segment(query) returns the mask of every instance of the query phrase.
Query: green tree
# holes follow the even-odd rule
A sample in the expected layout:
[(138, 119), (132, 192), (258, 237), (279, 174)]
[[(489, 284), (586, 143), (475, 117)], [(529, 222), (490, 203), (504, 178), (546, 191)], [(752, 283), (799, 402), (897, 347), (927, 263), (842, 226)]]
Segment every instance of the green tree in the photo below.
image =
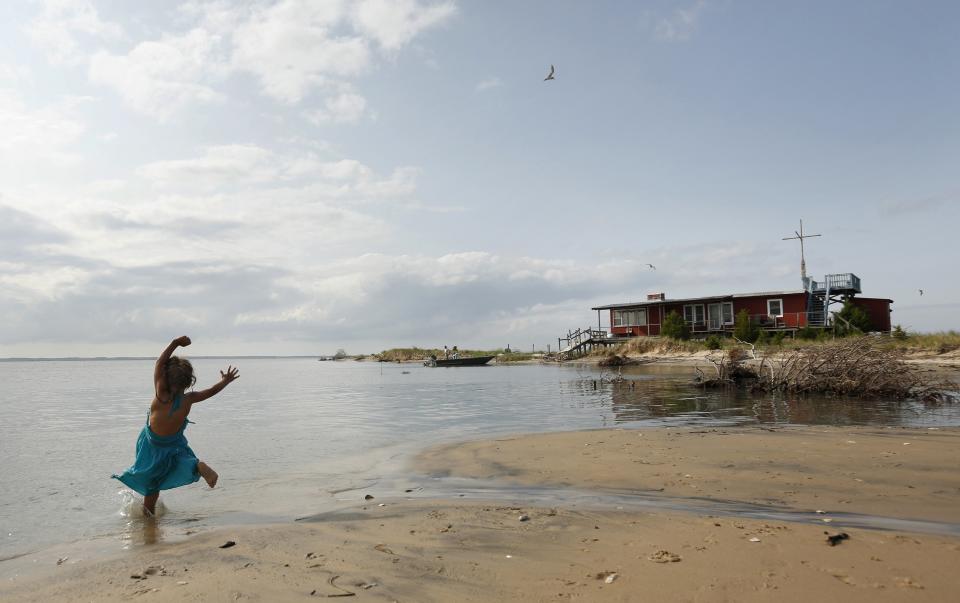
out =
[(844, 302), (843, 308), (836, 314), (844, 321), (839, 321), (839, 329), (840, 333), (845, 334), (849, 329), (847, 323), (854, 329), (863, 333), (868, 332), (872, 330), (872, 324), (869, 316), (863, 308), (853, 303), (851, 299)]
[(894, 328), (891, 334), (893, 338), (900, 340), (907, 339), (907, 332), (903, 329), (901, 325), (897, 324)]
[(734, 329), (734, 337), (742, 341), (754, 343), (759, 335), (760, 331), (759, 327), (754, 323), (746, 309), (742, 309), (737, 314), (735, 318)]
[(715, 334), (706, 338), (705, 343), (707, 349), (714, 350), (720, 350), (723, 346), (723, 342), (721, 337)]
[(690, 339), (690, 331), (689, 327), (680, 315), (675, 311), (671, 311), (664, 319), (661, 330), (662, 335), (673, 339), (686, 340)]

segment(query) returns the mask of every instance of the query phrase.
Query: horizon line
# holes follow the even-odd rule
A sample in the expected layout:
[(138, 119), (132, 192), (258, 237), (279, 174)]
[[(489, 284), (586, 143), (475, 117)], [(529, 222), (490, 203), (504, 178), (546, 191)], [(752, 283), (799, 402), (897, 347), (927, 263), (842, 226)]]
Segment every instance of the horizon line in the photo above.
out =
[[(92, 360), (156, 360), (156, 356), (67, 356), (63, 357), (0, 357), (0, 362), (27, 361), (69, 361)], [(191, 359), (260, 359), (283, 358), (314, 358), (325, 356), (321, 354), (311, 355), (299, 354), (297, 355), (204, 355), (190, 356)]]

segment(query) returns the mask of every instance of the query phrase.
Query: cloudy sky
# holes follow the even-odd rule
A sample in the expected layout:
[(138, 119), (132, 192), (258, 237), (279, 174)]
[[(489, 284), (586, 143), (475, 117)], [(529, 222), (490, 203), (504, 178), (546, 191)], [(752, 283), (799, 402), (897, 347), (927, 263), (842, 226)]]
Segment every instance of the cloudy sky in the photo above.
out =
[[(14, 0), (0, 4), (0, 356), (149, 355), (175, 335), (190, 334), (197, 354), (374, 352), (392, 346), (544, 346), (569, 328), (596, 323), (591, 305), (637, 300), (657, 290), (674, 297), (799, 287), (799, 246), (781, 241), (804, 219), (809, 231), (823, 234), (807, 246), (811, 275), (853, 271), (863, 279), (864, 294), (894, 298), (894, 321), (916, 330), (960, 329), (960, 269), (956, 268), (960, 214), (960, 7), (956, 2), (782, 2), (722, 0), (600, 2), (425, 0), (152, 0)], [(557, 80), (542, 81), (553, 63)]]

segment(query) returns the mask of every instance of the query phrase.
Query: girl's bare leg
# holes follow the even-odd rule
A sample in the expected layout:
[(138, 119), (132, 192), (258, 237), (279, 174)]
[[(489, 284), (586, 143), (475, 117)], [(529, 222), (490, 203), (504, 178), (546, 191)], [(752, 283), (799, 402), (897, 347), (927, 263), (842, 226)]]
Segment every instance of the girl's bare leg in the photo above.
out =
[(143, 502), (143, 507), (146, 514), (151, 517), (155, 515), (156, 507), (157, 502), (159, 497), (159, 493), (149, 495), (145, 496)]
[(218, 479), (218, 474), (208, 465), (200, 460), (197, 467), (199, 472), (210, 488), (214, 488)]

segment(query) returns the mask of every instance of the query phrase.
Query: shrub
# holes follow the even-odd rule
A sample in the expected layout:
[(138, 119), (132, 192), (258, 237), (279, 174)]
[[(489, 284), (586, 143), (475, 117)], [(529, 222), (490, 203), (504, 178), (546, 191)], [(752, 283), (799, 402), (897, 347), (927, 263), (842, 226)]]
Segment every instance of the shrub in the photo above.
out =
[(712, 350), (717, 350), (723, 348), (723, 342), (721, 337), (717, 335), (710, 335), (705, 341), (706, 348)]
[(741, 309), (735, 318), (734, 331), (734, 337), (742, 341), (753, 343), (759, 335), (760, 329), (751, 319), (749, 314), (746, 309)]
[(681, 316), (676, 311), (672, 311), (664, 318), (661, 330), (661, 334), (666, 337), (679, 340), (688, 340), (690, 337), (690, 329)]
[(767, 331), (761, 330), (758, 334), (754, 342), (759, 345), (767, 345), (770, 340), (770, 335)]
[(900, 326), (902, 325), (896, 324), (891, 334), (893, 338), (900, 340), (904, 340), (907, 338), (907, 334), (905, 330)]
[(844, 302), (843, 308), (836, 315), (847, 322), (838, 321), (838, 334), (846, 334), (848, 330), (847, 323), (853, 328), (863, 333), (868, 332), (872, 330), (872, 324), (869, 316), (863, 308), (854, 304), (850, 299)]
[(786, 333), (785, 331), (778, 331), (773, 336), (772, 341), (773, 345), (782, 346)]
[(817, 338), (818, 334), (818, 329), (815, 329), (809, 326), (804, 326), (806, 327), (801, 328), (796, 331), (795, 336), (797, 339), (806, 340), (813, 340)]

